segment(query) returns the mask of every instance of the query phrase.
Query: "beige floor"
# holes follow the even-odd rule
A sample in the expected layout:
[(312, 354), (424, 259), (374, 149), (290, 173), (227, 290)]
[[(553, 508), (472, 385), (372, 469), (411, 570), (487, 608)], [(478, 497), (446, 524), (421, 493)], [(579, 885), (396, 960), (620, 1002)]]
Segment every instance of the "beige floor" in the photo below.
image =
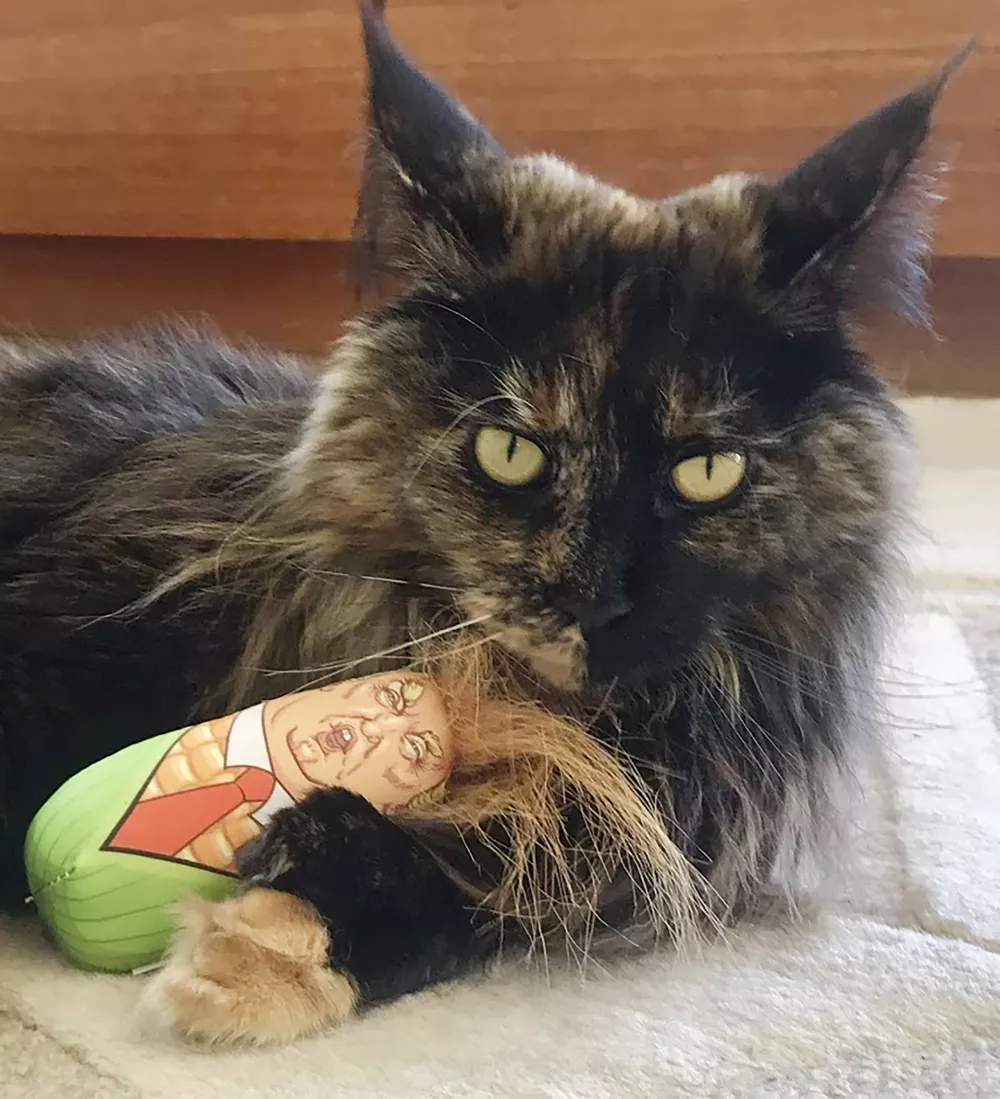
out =
[(904, 401), (925, 467), (921, 491), (922, 515), (928, 534), (915, 549), (919, 568), (928, 573), (962, 582), (1000, 577), (1000, 400), (953, 400), (938, 398), (923, 398)]

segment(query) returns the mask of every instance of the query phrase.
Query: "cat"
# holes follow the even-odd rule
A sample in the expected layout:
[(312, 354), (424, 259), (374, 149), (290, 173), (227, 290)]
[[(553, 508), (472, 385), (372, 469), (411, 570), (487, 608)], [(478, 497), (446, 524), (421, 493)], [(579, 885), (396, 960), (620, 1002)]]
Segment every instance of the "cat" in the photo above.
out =
[[(789, 885), (835, 829), (834, 790), (877, 718), (875, 671), (900, 584), (913, 467), (905, 420), (853, 336), (857, 310), (877, 304), (919, 317), (923, 303), (927, 141), (933, 109), (954, 66), (853, 125), (777, 181), (731, 174), (665, 201), (639, 198), (591, 178), (551, 155), (508, 156), (491, 135), (399, 51), (378, 11), (362, 2), (371, 134), (357, 221), (363, 259), (404, 280), (399, 294), (350, 323), (319, 375), (296, 357), (231, 347), (213, 335), (177, 327), (66, 348), (6, 350), (0, 360), (0, 785), (4, 825), (0, 871), (7, 901), (24, 897), (20, 849), (30, 816), (69, 774), (132, 741), (327, 678), (426, 661), (443, 675), (484, 677), (489, 690), (527, 705), (521, 748), (544, 758), (545, 727), (585, 730), (594, 766), (633, 808), (606, 811), (603, 840), (565, 752), (566, 786), (546, 790), (544, 837), (530, 835), (532, 813), (500, 812), (391, 821), (347, 791), (327, 790), (280, 814), (241, 859), (244, 890), (229, 902), (189, 904), (172, 954), (147, 995), (172, 1027), (203, 1041), (288, 1039), (552, 938), (587, 951), (597, 937), (637, 944), (684, 935), (687, 916), (706, 925), (739, 917)], [(658, 828), (685, 871), (649, 886), (661, 864), (638, 845)], [(481, 761), (479, 794), (508, 781)]]

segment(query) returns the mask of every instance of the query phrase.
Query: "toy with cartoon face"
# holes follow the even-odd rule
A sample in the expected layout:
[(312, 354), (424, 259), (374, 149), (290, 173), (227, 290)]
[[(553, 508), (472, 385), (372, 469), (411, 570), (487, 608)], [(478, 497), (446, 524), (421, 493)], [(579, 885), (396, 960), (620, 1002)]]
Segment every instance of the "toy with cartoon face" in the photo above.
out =
[(448, 764), (444, 709), (435, 689), (427, 680), (415, 677), (387, 678), (379, 677), (350, 681), (264, 703), (263, 728), (275, 778), (296, 802), (319, 787), (341, 787), (363, 795), (384, 813), (406, 803), (440, 781)]
[(233, 715), (189, 728), (172, 744), (104, 846), (106, 850), (130, 851), (233, 873), (236, 850), (258, 834), (275, 813), (324, 788), (344, 788), (364, 797), (383, 813), (395, 812), (444, 783), (452, 762), (452, 743), (443, 701), (432, 679), (415, 675), (381, 675), (340, 683), (271, 700)]

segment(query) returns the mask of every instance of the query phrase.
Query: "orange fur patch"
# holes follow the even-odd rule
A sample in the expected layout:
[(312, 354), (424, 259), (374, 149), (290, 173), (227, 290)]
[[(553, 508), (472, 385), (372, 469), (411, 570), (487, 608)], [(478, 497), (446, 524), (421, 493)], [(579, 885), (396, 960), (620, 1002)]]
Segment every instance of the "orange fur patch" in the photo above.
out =
[(302, 900), (276, 891), (257, 888), (237, 898), (216, 904), (192, 897), (182, 908), (180, 929), (165, 967), (152, 981), (143, 999), (146, 1012), (170, 1029), (201, 1042), (258, 1044), (287, 1041), (342, 1021), (354, 1013), (358, 993), (350, 977), (327, 966), (328, 932), (313, 908)]

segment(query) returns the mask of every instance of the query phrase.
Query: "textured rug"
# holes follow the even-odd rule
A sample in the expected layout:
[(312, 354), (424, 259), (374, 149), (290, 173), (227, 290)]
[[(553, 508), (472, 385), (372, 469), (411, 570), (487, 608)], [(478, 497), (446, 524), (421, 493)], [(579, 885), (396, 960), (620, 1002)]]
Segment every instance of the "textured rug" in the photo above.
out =
[(992, 1097), (1000, 1095), (1000, 448), (981, 455), (970, 415), (1000, 437), (1000, 406), (920, 403), (912, 408), (928, 463), (923, 507), (929, 536), (917, 555), (923, 581), (884, 674), (886, 683), (885, 750), (871, 772), (858, 776), (868, 798), (853, 825), (852, 856), (820, 918), (805, 925), (748, 929), (684, 962), (665, 956), (591, 973), (585, 984), (569, 972), (540, 977), (513, 969), (490, 981), (465, 982), (409, 998), (329, 1035), (276, 1050), (204, 1054), (143, 1031), (133, 1012), (142, 979), (94, 976), (72, 970), (44, 943), (30, 919), (0, 924), (0, 1099), (24, 1096), (316, 1099), (416, 1099), (423, 1096), (512, 1099), (625, 1099), (683, 1097)]

